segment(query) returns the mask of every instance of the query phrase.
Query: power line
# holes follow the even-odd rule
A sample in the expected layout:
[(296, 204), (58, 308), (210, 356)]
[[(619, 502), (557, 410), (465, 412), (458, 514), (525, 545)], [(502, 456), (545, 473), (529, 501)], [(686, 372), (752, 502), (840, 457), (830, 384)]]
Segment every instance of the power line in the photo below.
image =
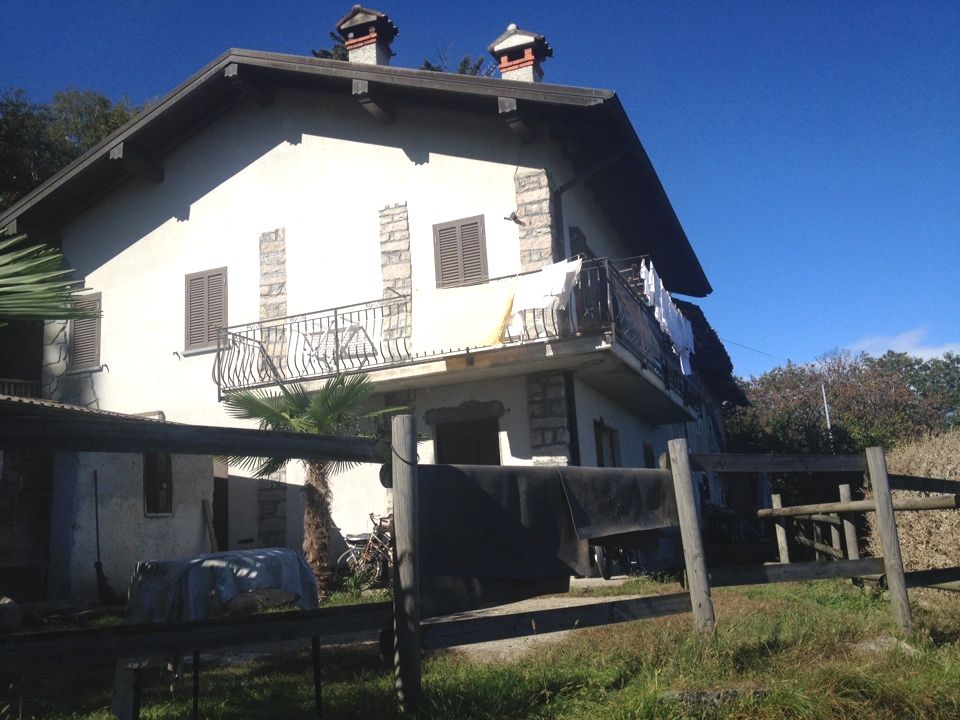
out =
[(726, 344), (730, 344), (774, 359), (788, 362), (788, 359), (773, 355), (764, 351), (723, 338), (721, 338), (721, 341)]

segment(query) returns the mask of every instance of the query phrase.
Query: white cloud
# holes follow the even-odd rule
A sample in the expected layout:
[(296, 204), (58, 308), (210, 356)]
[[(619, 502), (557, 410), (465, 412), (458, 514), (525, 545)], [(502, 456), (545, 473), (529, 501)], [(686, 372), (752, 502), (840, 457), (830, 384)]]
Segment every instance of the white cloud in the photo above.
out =
[(946, 352), (960, 354), (960, 342), (953, 342), (940, 345), (933, 345), (926, 343), (928, 332), (926, 327), (921, 326), (893, 336), (867, 336), (852, 343), (846, 348), (856, 353), (865, 352), (874, 356), (879, 356), (890, 350), (901, 352), (926, 359), (942, 356)]

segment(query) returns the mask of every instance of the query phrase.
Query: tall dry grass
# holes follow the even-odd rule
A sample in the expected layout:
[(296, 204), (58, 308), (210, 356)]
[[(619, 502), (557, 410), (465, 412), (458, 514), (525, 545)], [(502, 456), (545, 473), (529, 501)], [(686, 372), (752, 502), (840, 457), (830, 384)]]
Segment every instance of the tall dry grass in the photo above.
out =
[[(917, 570), (960, 565), (960, 510), (939, 510), (931, 511), (897, 513), (897, 526), (906, 570)], [(960, 429), (902, 446), (886, 453), (889, 473), (948, 479), (960, 481)], [(875, 516), (869, 514), (870, 532), (868, 544), (873, 555), (882, 556), (880, 540), (875, 525)], [(917, 493), (894, 490), (894, 497), (915, 497)]]

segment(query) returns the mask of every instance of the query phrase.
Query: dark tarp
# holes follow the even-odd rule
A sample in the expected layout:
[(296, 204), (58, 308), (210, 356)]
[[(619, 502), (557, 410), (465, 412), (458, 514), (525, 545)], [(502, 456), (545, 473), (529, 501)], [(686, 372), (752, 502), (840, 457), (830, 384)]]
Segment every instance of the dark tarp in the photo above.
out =
[(503, 603), (550, 592), (563, 592), (568, 588), (570, 575), (586, 575), (590, 572), (587, 539), (659, 528), (677, 524), (675, 502), (669, 472), (656, 470), (606, 469), (553, 466), (471, 466), (419, 465), (418, 469), (421, 591), (424, 616)]

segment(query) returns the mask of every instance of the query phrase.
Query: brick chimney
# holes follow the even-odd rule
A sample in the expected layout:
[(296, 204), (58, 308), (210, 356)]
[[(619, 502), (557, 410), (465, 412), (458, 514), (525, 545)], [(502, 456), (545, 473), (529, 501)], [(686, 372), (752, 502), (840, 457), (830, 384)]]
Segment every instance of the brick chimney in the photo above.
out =
[(394, 54), (389, 47), (398, 33), (398, 29), (385, 13), (355, 5), (337, 24), (336, 28), (347, 48), (349, 61), (366, 64), (387, 65)]
[(552, 56), (552, 50), (543, 36), (520, 28), (512, 22), (503, 33), (487, 48), (497, 61), (502, 78), (530, 82), (541, 82), (543, 75), (541, 64), (545, 59)]

